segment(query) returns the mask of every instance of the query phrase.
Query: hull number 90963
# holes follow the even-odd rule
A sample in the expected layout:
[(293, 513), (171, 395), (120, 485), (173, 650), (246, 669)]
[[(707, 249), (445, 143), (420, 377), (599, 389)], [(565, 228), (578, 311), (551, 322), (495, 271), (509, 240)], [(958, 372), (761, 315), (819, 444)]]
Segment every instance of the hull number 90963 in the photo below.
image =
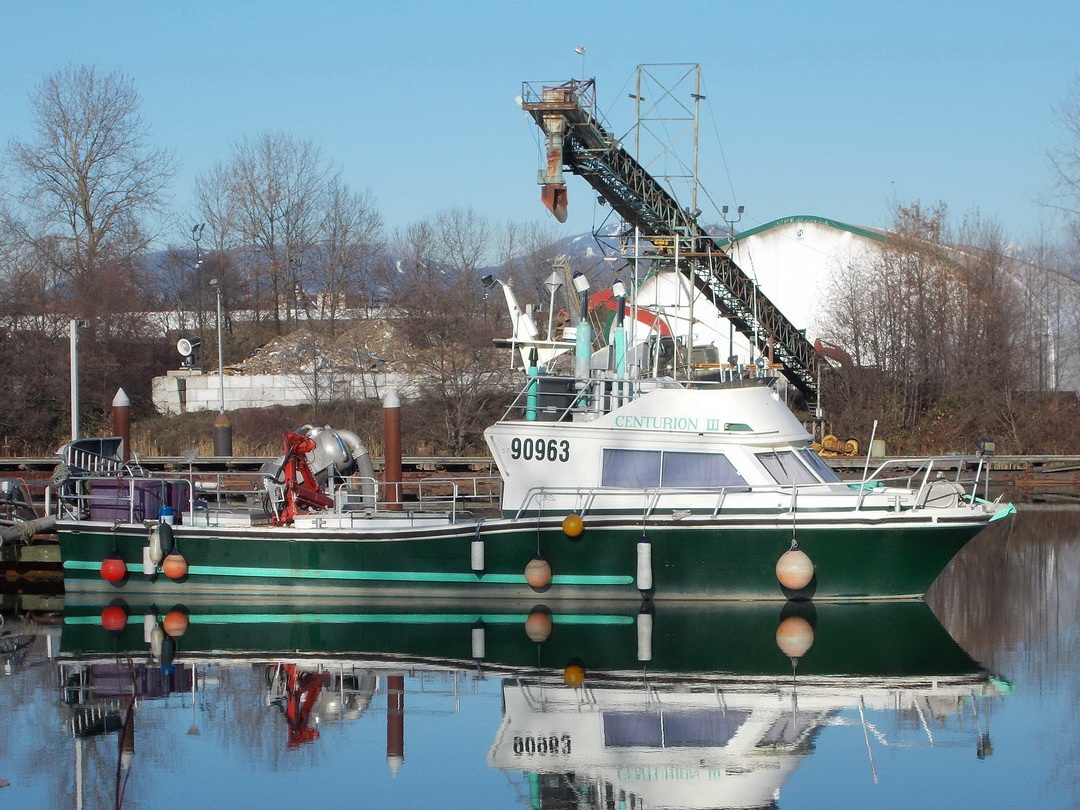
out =
[(549, 736), (514, 736), (513, 741), (513, 751), (516, 756), (529, 755), (558, 755), (567, 756), (571, 754), (571, 737), (565, 733), (560, 736), (553, 734)]
[(526, 460), (568, 462), (570, 457), (568, 440), (523, 438), (515, 437), (510, 441), (510, 457), (515, 460), (522, 459)]

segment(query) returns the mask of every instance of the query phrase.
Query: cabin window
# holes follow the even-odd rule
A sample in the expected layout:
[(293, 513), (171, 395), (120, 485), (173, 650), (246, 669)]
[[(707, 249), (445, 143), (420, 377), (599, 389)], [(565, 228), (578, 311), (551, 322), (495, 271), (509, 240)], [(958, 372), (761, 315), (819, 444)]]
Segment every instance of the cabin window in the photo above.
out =
[(798, 455), (805, 461), (807, 465), (817, 473), (821, 480), (827, 483), (833, 483), (842, 481), (838, 475), (819, 455), (809, 448), (804, 448), (798, 451)]
[(604, 449), (601, 486), (636, 488), (654, 488), (660, 486), (661, 456), (660, 451), (648, 451), (613, 449)]
[(749, 712), (742, 710), (711, 710), (663, 713), (649, 712), (607, 712), (603, 713), (604, 743), (606, 747), (622, 748), (637, 747), (664, 748), (689, 747), (721, 747), (728, 744), (735, 734), (749, 717)]
[(662, 485), (668, 487), (722, 487), (746, 489), (746, 481), (723, 454), (663, 452)]
[(800, 462), (793, 451), (776, 451), (755, 454), (757, 458), (777, 483), (782, 485), (803, 484), (811, 484), (819, 482), (812, 472)]
[(724, 455), (720, 454), (604, 449), (602, 486), (649, 489), (661, 486), (694, 488), (719, 487), (746, 489), (748, 484)]

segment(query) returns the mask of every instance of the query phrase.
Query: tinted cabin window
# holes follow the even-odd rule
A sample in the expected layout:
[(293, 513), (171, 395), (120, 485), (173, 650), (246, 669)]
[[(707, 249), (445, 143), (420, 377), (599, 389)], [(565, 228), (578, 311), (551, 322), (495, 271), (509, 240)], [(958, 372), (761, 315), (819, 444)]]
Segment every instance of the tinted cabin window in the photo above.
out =
[(705, 487), (724, 487), (745, 490), (747, 486), (745, 480), (723, 454), (717, 454), (605, 449), (603, 459), (602, 486), (631, 488), (680, 487), (698, 488)]
[(659, 748), (688, 747), (722, 747), (728, 744), (749, 717), (748, 711), (730, 709), (722, 711), (713, 709), (691, 712), (656, 713), (652, 712), (607, 712), (603, 713), (604, 747), (622, 748), (639, 747)]
[(724, 487), (746, 489), (746, 481), (723, 454), (664, 452), (663, 457), (662, 484), (667, 487)]
[(758, 459), (777, 483), (782, 485), (818, 483), (818, 480), (810, 470), (800, 462), (793, 451), (777, 451), (755, 454)]
[(800, 449), (798, 454), (807, 464), (811, 469), (815, 470), (822, 481), (829, 483), (840, 482), (841, 480), (835, 471), (823, 460), (816, 453), (809, 449)]
[(657, 451), (645, 451), (614, 449), (604, 449), (601, 486), (636, 488), (654, 488), (660, 485), (661, 453)]

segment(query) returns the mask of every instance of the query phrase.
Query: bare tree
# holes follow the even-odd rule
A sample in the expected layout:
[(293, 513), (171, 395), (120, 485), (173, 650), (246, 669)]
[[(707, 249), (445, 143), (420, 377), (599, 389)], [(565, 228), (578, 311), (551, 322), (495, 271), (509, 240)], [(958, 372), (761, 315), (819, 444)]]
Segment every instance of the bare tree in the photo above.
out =
[(38, 247), (42, 257), (52, 265), (58, 277), (71, 285), (73, 302), (80, 315), (91, 317), (110, 308), (118, 279), (133, 287), (134, 258), (148, 243), (140, 218), (161, 208), (165, 187), (173, 175), (172, 159), (165, 153), (148, 145), (148, 129), (139, 114), (139, 98), (132, 82), (119, 72), (100, 75), (93, 67), (68, 67), (46, 78), (29, 99), (36, 136), (32, 141), (11, 141), (8, 152), (20, 185), (18, 196), (29, 216), (25, 237)]
[(338, 178), (328, 184), (322, 242), (319, 251), (318, 284), (321, 294), (317, 302), (321, 320), (328, 325), (330, 334), (334, 334), (338, 311), (347, 306), (351, 298), (357, 297), (369, 301), (372, 296), (371, 280), (374, 262), (381, 251), (381, 218), (370, 195), (351, 192)]
[(236, 144), (227, 172), (220, 175), (228, 181), (230, 213), (234, 216), (242, 248), (250, 262), (251, 278), (257, 312), (265, 301), (269, 306), (276, 332), (281, 333), (283, 322), (295, 322), (298, 308), (303, 309), (301, 298), (306, 293), (314, 259), (314, 250), (320, 239), (325, 213), (325, 199), (329, 185), (337, 180), (338, 171), (323, 158), (320, 150), (310, 141), (296, 139), (282, 133), (265, 133), (255, 139), (243, 139)]

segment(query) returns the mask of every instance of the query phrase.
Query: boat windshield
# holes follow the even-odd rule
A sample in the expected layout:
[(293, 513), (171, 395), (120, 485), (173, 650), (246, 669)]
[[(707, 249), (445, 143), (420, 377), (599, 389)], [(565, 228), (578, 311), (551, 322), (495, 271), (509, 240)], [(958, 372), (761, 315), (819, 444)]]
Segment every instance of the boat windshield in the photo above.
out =
[(782, 485), (796, 485), (834, 482), (838, 480), (835, 474), (816, 454), (806, 450), (795, 451), (789, 450), (780, 450), (755, 454), (757, 458), (776, 482)]
[(836, 483), (842, 481), (837, 473), (816, 453), (808, 448), (804, 448), (797, 451), (800, 458), (817, 473), (821, 480), (827, 483)]

